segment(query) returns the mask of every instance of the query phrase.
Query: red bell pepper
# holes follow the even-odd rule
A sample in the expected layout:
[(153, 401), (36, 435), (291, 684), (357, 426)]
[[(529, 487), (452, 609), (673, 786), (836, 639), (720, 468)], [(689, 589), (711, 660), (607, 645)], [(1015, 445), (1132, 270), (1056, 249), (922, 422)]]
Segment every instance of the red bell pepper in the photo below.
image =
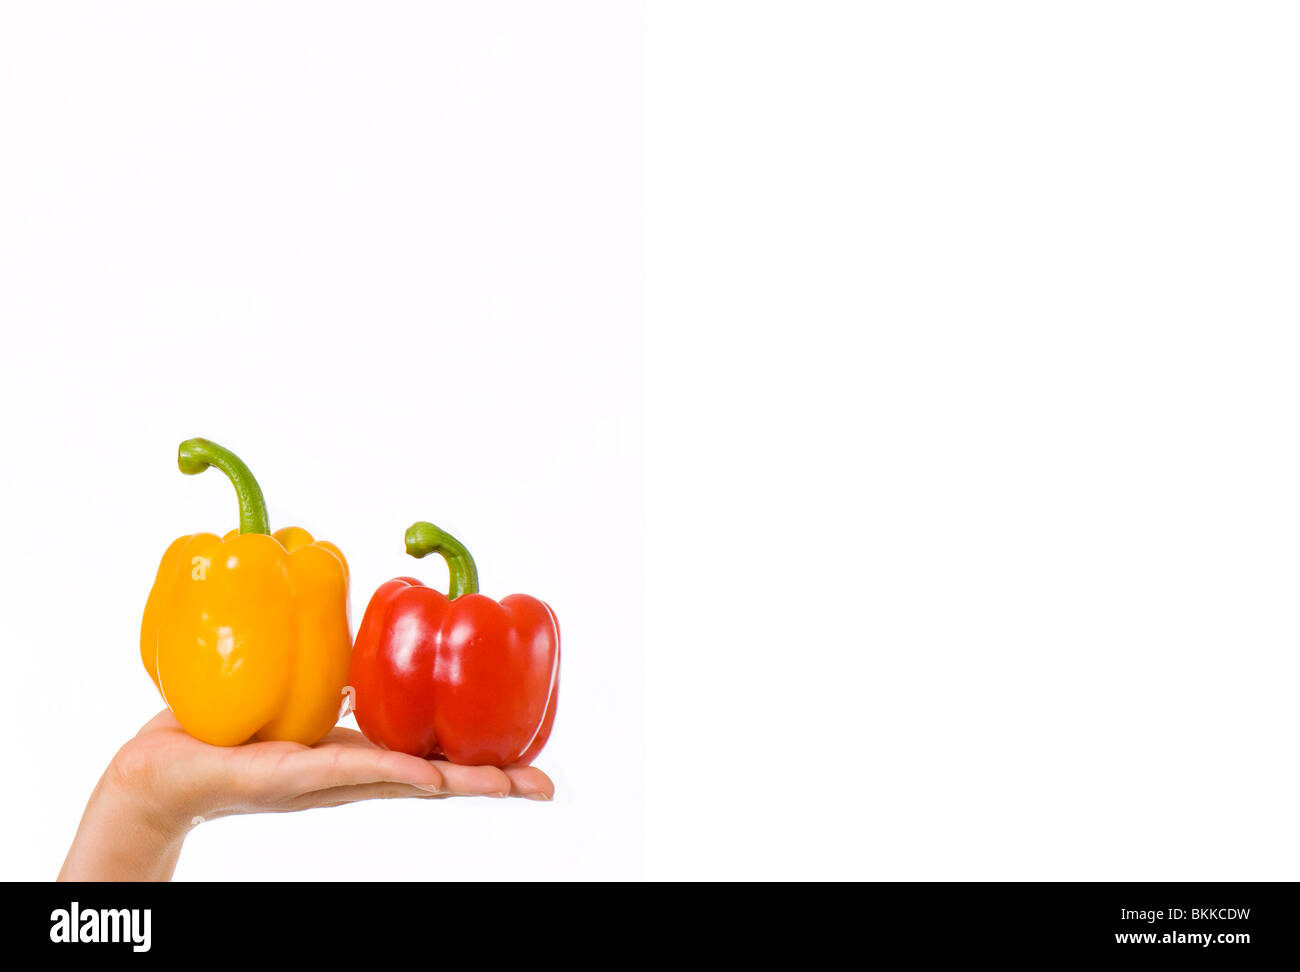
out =
[(406, 532), (406, 553), (419, 558), (436, 551), (447, 560), (450, 582), (447, 596), (409, 576), (390, 580), (377, 590), (367, 607), (354, 644), (349, 680), (355, 692), (355, 714), (362, 733), (376, 745), (426, 758), (444, 758), (463, 765), (528, 765), (547, 742), (555, 715), (560, 657), (558, 621), (548, 604), (527, 595), (513, 594), (498, 602), (478, 593), (477, 570), (466, 547), (430, 522), (416, 522)]

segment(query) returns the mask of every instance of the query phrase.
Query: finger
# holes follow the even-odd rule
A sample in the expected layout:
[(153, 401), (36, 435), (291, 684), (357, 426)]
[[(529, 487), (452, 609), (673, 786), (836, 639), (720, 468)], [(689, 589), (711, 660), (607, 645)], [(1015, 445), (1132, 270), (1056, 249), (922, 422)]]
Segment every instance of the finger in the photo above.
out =
[(443, 778), (438, 768), (421, 758), (371, 747), (333, 744), (288, 754), (278, 761), (275, 773), (277, 789), (283, 793), (298, 794), (336, 787), (383, 783), (396, 783), (420, 786), (427, 792), (436, 792), (443, 789)]
[(512, 788), (511, 780), (503, 770), (493, 766), (465, 766), (442, 760), (429, 762), (441, 774), (444, 792), (450, 795), (503, 797), (508, 796)]
[(543, 801), (548, 801), (554, 798), (554, 784), (544, 772), (533, 767), (521, 766), (504, 767), (504, 771), (511, 783), (511, 796)]
[[(521, 766), (510, 766), (503, 769), (509, 782), (508, 795), (544, 801), (552, 799), (554, 795), (554, 784), (544, 772), (533, 767)], [(316, 746), (333, 745), (356, 746), (373, 749), (377, 748), (358, 731), (344, 727), (335, 727)], [(478, 795), (485, 792), (500, 780), (494, 776), (490, 780), (479, 777), (465, 779), (465, 784), (472, 792), (464, 795)], [(434, 765), (441, 767), (453, 765), (444, 760), (433, 760)]]
[(417, 787), (399, 783), (384, 782), (327, 788), (300, 795), (286, 802), (280, 809), (288, 812), (327, 807), (332, 807), (369, 800), (382, 799), (436, 798), (436, 795)]

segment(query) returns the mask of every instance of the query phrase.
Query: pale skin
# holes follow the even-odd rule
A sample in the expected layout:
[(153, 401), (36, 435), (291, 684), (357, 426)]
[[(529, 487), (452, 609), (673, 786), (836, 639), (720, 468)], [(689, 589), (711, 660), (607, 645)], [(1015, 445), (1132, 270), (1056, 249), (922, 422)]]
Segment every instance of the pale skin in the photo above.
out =
[(379, 749), (354, 730), (336, 727), (312, 747), (290, 742), (258, 742), (232, 747), (214, 747), (189, 736), (166, 709), (151, 720), (117, 752), (91, 796), (58, 879), (69, 881), (163, 881), (171, 879), (186, 835), (199, 822), (233, 814), (295, 811), (375, 799), (439, 799), (456, 796), (517, 797), (545, 801), (554, 797), (554, 785), (543, 771), (530, 767), (463, 766)]

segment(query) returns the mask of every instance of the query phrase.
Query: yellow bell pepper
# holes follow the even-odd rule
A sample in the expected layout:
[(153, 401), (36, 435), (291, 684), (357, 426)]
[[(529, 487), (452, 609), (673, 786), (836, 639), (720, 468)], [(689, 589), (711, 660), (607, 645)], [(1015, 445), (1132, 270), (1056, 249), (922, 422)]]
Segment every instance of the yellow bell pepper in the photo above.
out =
[(214, 465), (232, 479), (240, 504), (240, 528), (221, 537), (206, 532), (180, 537), (165, 552), (143, 614), (141, 652), (144, 665), (178, 722), (194, 737), (214, 745), (235, 745), (251, 740), (289, 740), (309, 745), (319, 740), (337, 722), (351, 654), (347, 563), (337, 547), (295, 526), (269, 533), (264, 498), (250, 471), (234, 454), (206, 439), (190, 439), (180, 445), (180, 471), (192, 475)]

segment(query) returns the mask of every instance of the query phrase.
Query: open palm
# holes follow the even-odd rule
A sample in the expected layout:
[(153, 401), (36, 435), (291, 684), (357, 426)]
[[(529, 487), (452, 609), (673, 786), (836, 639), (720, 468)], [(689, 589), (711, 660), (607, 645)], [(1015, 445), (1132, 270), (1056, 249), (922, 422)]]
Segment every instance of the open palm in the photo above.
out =
[(522, 797), (549, 801), (555, 788), (544, 772), (532, 767), (465, 766), (388, 751), (375, 746), (354, 730), (336, 727), (314, 746), (282, 741), (257, 742), (224, 748), (201, 742), (184, 731), (169, 710), (164, 710), (147, 723), (115, 756), (91, 798), (60, 877), (64, 879), (167, 879), (171, 874), (186, 832), (199, 822), (231, 814), (296, 811), (373, 799), (402, 798), (436, 799), (454, 796)]
[(255, 742), (233, 747), (211, 746), (192, 737), (182, 729), (170, 711), (164, 710), (147, 723), (114, 759), (115, 771), (136, 790), (151, 795), (160, 813), (209, 819), (234, 813), (283, 812), (330, 806), (377, 798), (469, 796), (519, 796), (547, 800), (553, 795), (553, 784), (543, 772), (531, 767), (462, 766), (443, 761), (434, 761), (378, 748), (355, 730), (336, 727), (314, 746), (282, 741)]

